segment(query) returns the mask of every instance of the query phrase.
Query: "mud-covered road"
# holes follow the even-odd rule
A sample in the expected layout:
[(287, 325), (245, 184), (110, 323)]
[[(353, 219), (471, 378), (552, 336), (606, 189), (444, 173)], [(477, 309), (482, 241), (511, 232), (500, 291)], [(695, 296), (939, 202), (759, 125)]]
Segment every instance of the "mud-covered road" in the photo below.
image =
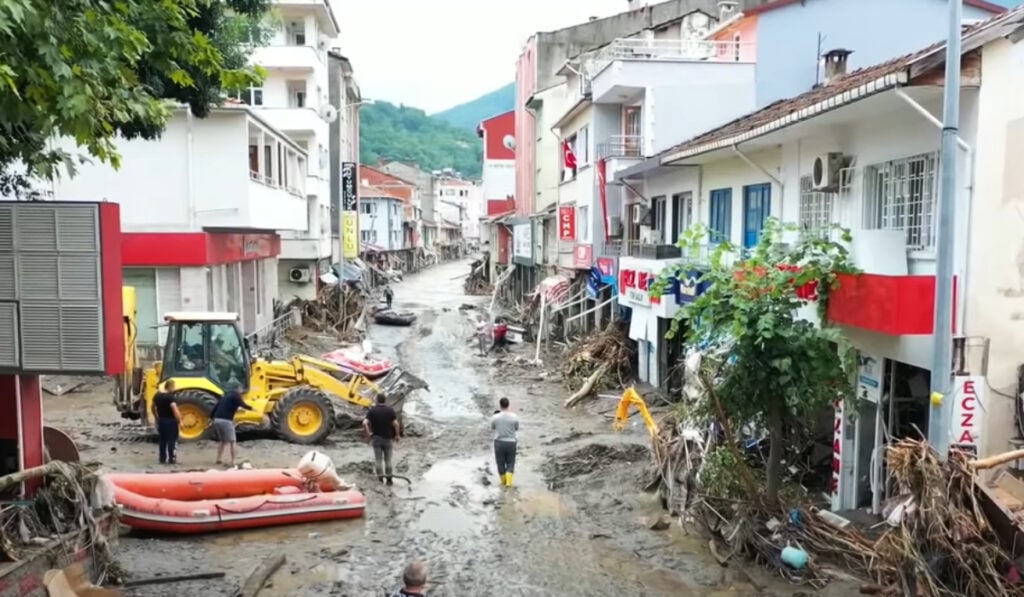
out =
[[(401, 442), (396, 449), (397, 469), (412, 480), (411, 488), (398, 480), (393, 488), (380, 485), (372, 475), (371, 450), (354, 432), (342, 432), (324, 449), (335, 461), (342, 476), (365, 492), (369, 503), (365, 519), (180, 539), (124, 535), (117, 549), (124, 568), (135, 578), (205, 571), (226, 572), (224, 581), (169, 584), (138, 589), (134, 596), (231, 595), (263, 557), (284, 551), (289, 561), (260, 595), (299, 595), (378, 596), (397, 587), (403, 565), (413, 557), (427, 561), (432, 595), (629, 596), (795, 595), (801, 588), (785, 584), (756, 567), (739, 563), (723, 569), (708, 555), (704, 540), (686, 536), (678, 527), (653, 531), (646, 524), (660, 513), (656, 500), (638, 489), (638, 476), (647, 459), (645, 430), (636, 426), (620, 434), (611, 430), (611, 403), (592, 404), (587, 411), (569, 412), (561, 408), (566, 392), (556, 379), (546, 379), (542, 369), (477, 356), (473, 342), (473, 311), (459, 310), (462, 304), (486, 305), (486, 299), (462, 295), (460, 275), (468, 271), (466, 262), (438, 266), (394, 285), (396, 308), (416, 311), (419, 321), (411, 328), (374, 327), (369, 334), (375, 350), (425, 379), (432, 391), (416, 393), (406, 406), (406, 421), (418, 434)], [(83, 458), (119, 471), (157, 470), (155, 444), (126, 441), (105, 387), (46, 400), (47, 423), (70, 431), (83, 449)], [(515, 488), (503, 488), (496, 484), (487, 421), (500, 397), (508, 397), (523, 421)], [(240, 457), (258, 467), (293, 467), (308, 448), (262, 439), (240, 443)], [(215, 446), (209, 442), (180, 447), (181, 470), (213, 468)], [(532, 356), (532, 350), (519, 345), (512, 352)]]

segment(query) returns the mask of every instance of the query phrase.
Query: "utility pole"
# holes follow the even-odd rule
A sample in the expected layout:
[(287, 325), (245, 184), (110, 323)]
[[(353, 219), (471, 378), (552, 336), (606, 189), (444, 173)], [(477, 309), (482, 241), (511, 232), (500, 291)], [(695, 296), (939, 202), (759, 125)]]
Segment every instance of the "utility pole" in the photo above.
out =
[(954, 407), (952, 380), (953, 264), (955, 234), (954, 221), (957, 187), (957, 164), (961, 68), (962, 0), (949, 0), (949, 27), (946, 51), (943, 115), (943, 126), (941, 139), (938, 226), (936, 242), (936, 278), (933, 359), (931, 370), (932, 409), (929, 424), (929, 441), (941, 456), (945, 457), (950, 446), (952, 414)]

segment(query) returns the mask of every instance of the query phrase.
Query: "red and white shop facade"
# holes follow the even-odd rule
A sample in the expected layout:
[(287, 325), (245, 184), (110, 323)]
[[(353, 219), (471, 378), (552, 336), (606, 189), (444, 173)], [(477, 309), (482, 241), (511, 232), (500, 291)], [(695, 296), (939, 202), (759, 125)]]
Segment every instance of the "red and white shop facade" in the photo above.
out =
[(265, 232), (204, 231), (200, 232), (127, 232), (122, 234), (122, 259), (124, 284), (136, 288), (139, 328), (138, 336), (140, 345), (163, 345), (163, 328), (155, 328), (161, 321), (164, 313), (175, 311), (229, 311), (238, 313), (245, 333), (251, 333), (273, 322), (273, 306), (278, 286), (278, 259), (281, 249), (281, 239), (277, 234)]

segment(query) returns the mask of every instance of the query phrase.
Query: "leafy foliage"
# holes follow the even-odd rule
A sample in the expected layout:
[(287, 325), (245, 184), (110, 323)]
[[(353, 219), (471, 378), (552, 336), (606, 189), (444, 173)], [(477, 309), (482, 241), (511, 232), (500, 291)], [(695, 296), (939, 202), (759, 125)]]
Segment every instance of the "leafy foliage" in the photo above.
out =
[(114, 142), (118, 135), (151, 139), (159, 137), (170, 114), (168, 101), (187, 104), (195, 115), (203, 118), (220, 99), (222, 89), (247, 86), (260, 80), (260, 72), (246, 65), (249, 40), (260, 41), (259, 21), (267, 15), (267, 0), (117, 0), (62, 0), (59, 4), (44, 0), (0, 0), (0, 147), (0, 174), (17, 164), (24, 164), (29, 176), (52, 177), (61, 163), (73, 172), (73, 161), (68, 153), (47, 145), (53, 138), (70, 137), (91, 155), (117, 167), (119, 159)]
[(479, 177), (482, 169), (482, 149), (480, 140), (474, 132), (458, 128), (434, 117), (430, 117), (422, 110), (402, 105), (396, 105), (386, 102), (378, 102), (364, 106), (360, 112), (360, 156), (362, 163), (374, 165), (381, 158), (414, 162), (427, 171), (452, 168), (468, 177)]
[[(745, 254), (726, 241), (715, 246), (705, 264), (694, 258), (662, 274), (653, 291), (662, 292), (669, 279), (680, 272), (700, 270), (709, 288), (678, 313), (672, 332), (678, 332), (680, 320), (688, 320), (687, 341), (694, 346), (719, 349), (726, 355), (716, 366), (717, 384), (711, 397), (729, 420), (741, 423), (753, 422), (769, 429), (771, 446), (767, 473), (767, 496), (774, 500), (780, 483), (780, 466), (788, 427), (800, 417), (812, 416), (840, 397), (853, 397), (851, 351), (842, 333), (823, 318), (819, 325), (801, 316), (801, 309), (808, 305), (808, 288), (824, 302), (835, 285), (837, 274), (855, 271), (844, 245), (821, 237), (809, 237), (791, 245), (782, 242), (783, 234), (797, 230), (772, 220), (767, 223), (757, 246)], [(684, 233), (679, 243), (686, 255), (699, 256), (709, 234), (705, 227), (699, 226)], [(849, 242), (849, 232), (843, 231), (843, 240)]]
[(475, 131), (477, 126), (484, 120), (509, 111), (513, 109), (515, 104), (515, 86), (513, 82), (509, 84), (470, 101), (458, 105), (433, 115), (432, 116), (460, 128)]

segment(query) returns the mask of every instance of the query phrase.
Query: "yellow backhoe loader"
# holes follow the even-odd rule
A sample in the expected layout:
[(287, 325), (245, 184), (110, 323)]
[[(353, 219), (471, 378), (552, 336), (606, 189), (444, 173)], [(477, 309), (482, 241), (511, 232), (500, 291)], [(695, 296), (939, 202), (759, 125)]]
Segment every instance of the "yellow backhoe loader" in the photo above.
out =
[(345, 408), (345, 404), (366, 408), (372, 405), (380, 394), (387, 396), (387, 403), (400, 410), (401, 404), (413, 389), (429, 389), (424, 381), (396, 367), (379, 379), (373, 380), (359, 374), (354, 374), (333, 363), (303, 355), (271, 361), (253, 357), (238, 324), (238, 314), (223, 312), (177, 312), (164, 315), (167, 330), (162, 361), (144, 369), (138, 359), (135, 288), (123, 287), (126, 370), (117, 380), (115, 403), (123, 418), (152, 422), (151, 404), (159, 386), (167, 380), (174, 380), (176, 401), (182, 416), (180, 435), (182, 441), (194, 441), (204, 437), (210, 424), (212, 410), (218, 398), (229, 388), (238, 386), (252, 411), (240, 410), (235, 418), (236, 425), (270, 426), (283, 440), (304, 445), (320, 443), (329, 436), (336, 424), (337, 407)]

